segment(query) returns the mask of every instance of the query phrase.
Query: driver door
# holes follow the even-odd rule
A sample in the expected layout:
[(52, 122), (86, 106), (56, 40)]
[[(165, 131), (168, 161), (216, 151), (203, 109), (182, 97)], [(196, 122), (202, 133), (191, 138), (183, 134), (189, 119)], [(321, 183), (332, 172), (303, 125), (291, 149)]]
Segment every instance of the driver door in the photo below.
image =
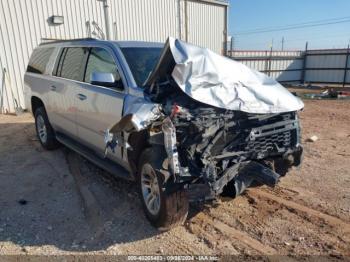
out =
[[(84, 82), (80, 84), (77, 94), (77, 112), (76, 116), (78, 135), (79, 140), (85, 145), (89, 147), (99, 155), (103, 155), (105, 150), (104, 134), (106, 130), (122, 118), (123, 102), (125, 95), (125, 91), (115, 58), (111, 50), (103, 47), (92, 47), (88, 57), (85, 71)], [(116, 85), (112, 87), (108, 87), (91, 84), (91, 77), (93, 73), (112, 73), (114, 77)], [(107, 157), (121, 163), (122, 161), (121, 147), (116, 147), (114, 152), (109, 149)]]

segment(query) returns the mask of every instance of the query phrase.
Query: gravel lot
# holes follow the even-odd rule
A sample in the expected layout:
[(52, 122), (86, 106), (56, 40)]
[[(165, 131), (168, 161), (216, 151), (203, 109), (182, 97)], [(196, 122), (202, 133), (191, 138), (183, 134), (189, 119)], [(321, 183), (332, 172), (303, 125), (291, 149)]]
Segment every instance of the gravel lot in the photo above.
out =
[(34, 254), (41, 255), (56, 254), (140, 254), (167, 255), (171, 254), (192, 255), (274, 255), (328, 255), (333, 257), (350, 256), (350, 101), (306, 101), (305, 109), (301, 114), (304, 141), (314, 134), (320, 139), (315, 142), (304, 142), (305, 150), (304, 164), (300, 170), (294, 170), (274, 189), (264, 187), (251, 189), (243, 195), (233, 200), (222, 198), (214, 203), (203, 205), (192, 205), (189, 217), (185, 225), (162, 234), (150, 226), (143, 214), (134, 184), (115, 179), (76, 154), (63, 147), (55, 151), (46, 151), (42, 149), (35, 135), (32, 115), (27, 113), (18, 117), (0, 115), (0, 254)]

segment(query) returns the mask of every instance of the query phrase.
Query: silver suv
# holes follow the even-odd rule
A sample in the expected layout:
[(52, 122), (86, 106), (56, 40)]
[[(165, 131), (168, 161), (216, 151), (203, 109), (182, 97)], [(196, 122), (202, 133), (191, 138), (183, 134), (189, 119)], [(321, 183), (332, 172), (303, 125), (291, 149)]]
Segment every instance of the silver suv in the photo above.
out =
[[(144, 42), (116, 42), (91, 39), (78, 39), (69, 41), (59, 41), (42, 44), (34, 50), (24, 77), (26, 106), (34, 115), (37, 134), (42, 146), (49, 150), (56, 149), (59, 144), (64, 144), (107, 171), (121, 178), (137, 181), (145, 213), (150, 222), (159, 229), (166, 230), (185, 221), (187, 215), (189, 200), (209, 200), (221, 194), (236, 196), (253, 183), (274, 186), (290, 167), (299, 165), (301, 161), (300, 129), (297, 111), (301, 109), (301, 102), (285, 91), (275, 82), (228, 59), (215, 54), (205, 49), (193, 46), (176, 39), (170, 39), (164, 44)], [(232, 78), (238, 70), (241, 79), (237, 80)], [(261, 86), (270, 92), (261, 91)], [(231, 67), (232, 73), (225, 73)]]

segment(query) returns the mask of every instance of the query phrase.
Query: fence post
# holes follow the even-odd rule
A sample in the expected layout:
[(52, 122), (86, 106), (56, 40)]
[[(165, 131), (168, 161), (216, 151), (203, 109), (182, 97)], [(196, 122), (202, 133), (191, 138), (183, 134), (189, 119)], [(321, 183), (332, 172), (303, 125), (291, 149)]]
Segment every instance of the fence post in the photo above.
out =
[(347, 75), (348, 66), (349, 54), (349, 46), (350, 48), (349, 44), (347, 48), (346, 60), (344, 70), (343, 85), (341, 86), (345, 87)]
[(306, 42), (305, 50), (303, 56), (302, 74), (301, 75), (301, 83), (303, 84), (305, 83), (306, 67), (307, 56), (308, 48), (308, 42)]

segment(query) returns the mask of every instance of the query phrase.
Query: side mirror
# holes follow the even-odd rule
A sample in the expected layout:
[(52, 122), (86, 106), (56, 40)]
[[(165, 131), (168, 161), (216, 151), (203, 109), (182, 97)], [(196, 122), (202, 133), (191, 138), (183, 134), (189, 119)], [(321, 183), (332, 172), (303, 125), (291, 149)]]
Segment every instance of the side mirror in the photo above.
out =
[(108, 87), (117, 87), (118, 85), (117, 80), (116, 82), (114, 76), (112, 73), (94, 72), (91, 75), (91, 79), (90, 83), (93, 85), (103, 86)]

